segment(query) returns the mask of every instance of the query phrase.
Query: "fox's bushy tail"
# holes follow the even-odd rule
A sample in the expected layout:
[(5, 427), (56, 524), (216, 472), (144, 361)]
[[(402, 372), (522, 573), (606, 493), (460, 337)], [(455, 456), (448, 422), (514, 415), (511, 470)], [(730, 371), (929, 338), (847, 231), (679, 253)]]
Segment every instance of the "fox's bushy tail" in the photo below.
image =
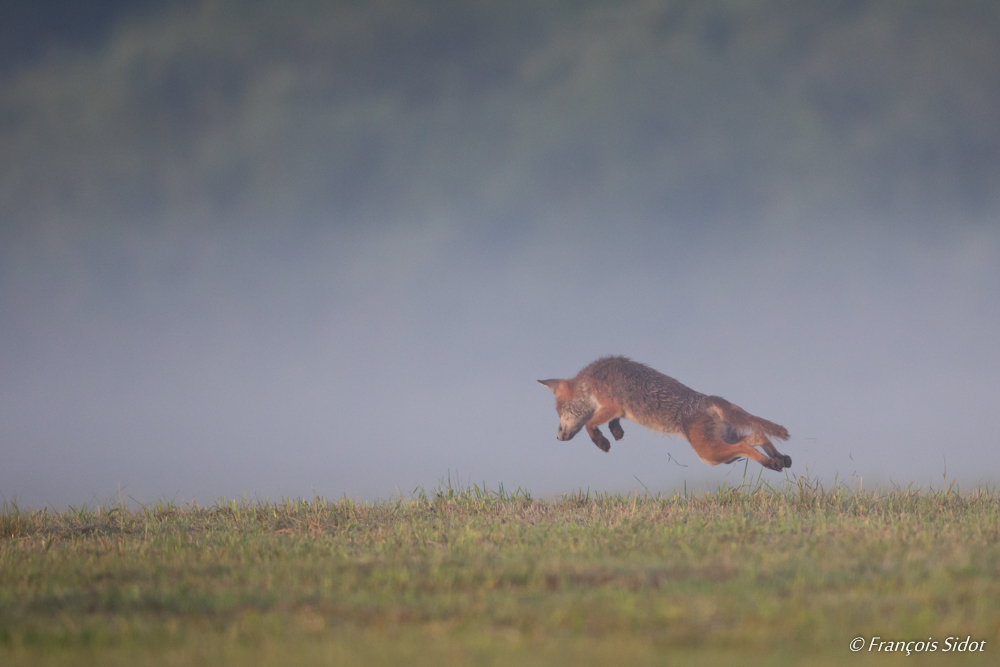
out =
[(707, 397), (709, 405), (716, 409), (721, 418), (737, 429), (743, 429), (773, 437), (778, 439), (785, 440), (789, 439), (789, 433), (785, 427), (753, 415), (720, 397), (716, 396)]

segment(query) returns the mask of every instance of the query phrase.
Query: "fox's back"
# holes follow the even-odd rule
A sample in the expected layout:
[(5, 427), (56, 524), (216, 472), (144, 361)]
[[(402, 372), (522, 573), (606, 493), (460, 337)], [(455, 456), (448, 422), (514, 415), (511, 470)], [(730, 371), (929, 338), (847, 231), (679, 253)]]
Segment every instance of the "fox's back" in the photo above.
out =
[(582, 370), (576, 377), (575, 381), (587, 380), (591, 391), (599, 400), (609, 399), (620, 404), (624, 410), (626, 418), (653, 430), (669, 433), (683, 433), (684, 418), (705, 408), (706, 396), (661, 373), (650, 367), (621, 356), (600, 358)]

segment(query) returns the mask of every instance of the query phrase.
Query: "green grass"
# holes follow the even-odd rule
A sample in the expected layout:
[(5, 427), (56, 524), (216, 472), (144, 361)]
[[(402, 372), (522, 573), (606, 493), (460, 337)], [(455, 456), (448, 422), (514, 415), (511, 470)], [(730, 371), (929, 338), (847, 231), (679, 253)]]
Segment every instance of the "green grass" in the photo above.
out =
[[(661, 496), (579, 493), (549, 502), (477, 486), (454, 488), (449, 484), (406, 500), (361, 503), (350, 501), (218, 502), (211, 508), (160, 503), (131, 511), (119, 504), (57, 512), (21, 510), (9, 502), (0, 514), (0, 665), (162, 665), (409, 664), (413, 665), (784, 664), (997, 664), (1000, 650), (1000, 495), (988, 489), (851, 491), (841, 486), (828, 490), (803, 480), (777, 488), (723, 488), (709, 494)], [(851, 653), (850, 640), (875, 635), (885, 640), (938, 640), (937, 653)], [(987, 644), (981, 653), (943, 653), (945, 638), (970, 636)]]

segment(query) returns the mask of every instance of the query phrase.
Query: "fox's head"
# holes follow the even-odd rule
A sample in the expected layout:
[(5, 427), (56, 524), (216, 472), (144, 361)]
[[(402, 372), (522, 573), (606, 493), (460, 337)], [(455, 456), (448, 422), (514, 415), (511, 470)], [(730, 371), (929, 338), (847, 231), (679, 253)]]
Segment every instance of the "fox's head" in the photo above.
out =
[(539, 382), (549, 388), (556, 397), (556, 407), (561, 421), (556, 438), (562, 441), (570, 440), (580, 431), (595, 411), (596, 407), (588, 396), (578, 394), (575, 390), (572, 382), (564, 379), (539, 380)]

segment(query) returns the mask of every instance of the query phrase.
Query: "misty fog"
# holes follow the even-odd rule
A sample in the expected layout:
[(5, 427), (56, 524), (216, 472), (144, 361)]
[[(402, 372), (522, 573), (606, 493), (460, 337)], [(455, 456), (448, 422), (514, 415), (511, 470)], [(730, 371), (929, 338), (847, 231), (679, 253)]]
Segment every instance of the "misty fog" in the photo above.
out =
[(755, 465), (705, 466), (686, 443), (624, 421), (625, 437), (605, 455), (584, 435), (559, 443), (553, 397), (536, 379), (570, 376), (601, 355), (623, 354), (789, 428), (793, 474), (832, 483), (996, 484), (1000, 380), (1000, 5), (990, 2), (520, 2), (241, 2), (223, 0), (111, 9), (83, 32), (39, 31), (42, 47), (0, 50), (0, 494), (22, 506), (58, 508), (105, 501), (120, 491), (136, 502), (307, 496), (383, 498), (435, 485), (444, 476), (548, 497), (577, 489), (662, 491), (740, 482), (745, 472), (775, 485), (786, 477)]

